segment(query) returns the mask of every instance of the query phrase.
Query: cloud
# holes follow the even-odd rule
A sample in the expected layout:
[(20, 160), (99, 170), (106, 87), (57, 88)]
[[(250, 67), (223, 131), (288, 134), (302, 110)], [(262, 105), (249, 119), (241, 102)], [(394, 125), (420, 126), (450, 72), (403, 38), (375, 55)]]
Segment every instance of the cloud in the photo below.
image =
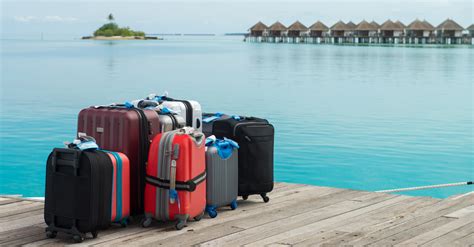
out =
[(37, 18), (33, 16), (15, 16), (14, 19), (15, 21), (22, 22), (29, 22)]
[(14, 20), (20, 22), (25, 22), (23, 23), (35, 21), (44, 22), (71, 22), (78, 21), (78, 18), (72, 17), (52, 16), (37, 17), (35, 16), (14, 16)]
[(45, 16), (44, 19), (45, 21), (54, 22), (68, 22), (77, 21), (78, 19), (74, 17), (69, 17), (53, 16)]

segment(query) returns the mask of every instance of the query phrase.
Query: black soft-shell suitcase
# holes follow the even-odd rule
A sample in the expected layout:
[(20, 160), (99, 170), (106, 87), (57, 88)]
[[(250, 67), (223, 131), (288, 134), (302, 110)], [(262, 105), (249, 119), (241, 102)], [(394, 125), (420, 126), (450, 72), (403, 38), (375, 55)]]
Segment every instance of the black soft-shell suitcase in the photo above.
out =
[(238, 194), (246, 200), (250, 194), (260, 194), (265, 202), (270, 201), (266, 193), (272, 191), (274, 183), (273, 178), (273, 169), (274, 165), (273, 161), (274, 151), (274, 127), (267, 120), (254, 117), (222, 117), (209, 122), (204, 121), (203, 128), (212, 130), (212, 134), (218, 138), (222, 138), (226, 137), (235, 141), (239, 144), (238, 155), (238, 179), (239, 183), (238, 188)]
[(86, 233), (91, 232), (95, 239), (99, 230), (105, 229), (111, 224), (111, 202), (113, 171), (113, 164), (107, 153), (102, 151), (83, 151), (76, 149), (55, 148), (48, 158), (46, 172), (46, 183), (44, 217), (45, 221), (48, 226), (46, 229), (47, 236), (51, 238), (56, 236), (57, 232), (65, 232), (73, 235), (74, 241), (81, 242), (85, 237)]

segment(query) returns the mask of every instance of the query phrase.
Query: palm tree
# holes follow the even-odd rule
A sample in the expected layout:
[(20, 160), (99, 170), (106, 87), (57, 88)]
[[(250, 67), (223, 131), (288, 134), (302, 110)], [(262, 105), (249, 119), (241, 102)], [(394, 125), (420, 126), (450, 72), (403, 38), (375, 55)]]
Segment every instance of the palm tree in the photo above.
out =
[(108, 15), (108, 20), (111, 22), (115, 21), (114, 20), (114, 16), (111, 14)]

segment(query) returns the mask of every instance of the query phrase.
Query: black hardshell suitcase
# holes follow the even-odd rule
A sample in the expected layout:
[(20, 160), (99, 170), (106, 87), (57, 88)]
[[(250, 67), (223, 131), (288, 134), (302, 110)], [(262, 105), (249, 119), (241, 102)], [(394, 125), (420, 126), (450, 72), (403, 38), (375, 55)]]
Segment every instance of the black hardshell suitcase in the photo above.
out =
[(45, 231), (48, 237), (52, 238), (56, 236), (57, 232), (64, 232), (72, 235), (75, 242), (83, 242), (86, 233), (91, 232), (95, 239), (99, 230), (105, 229), (111, 224), (111, 202), (113, 171), (113, 165), (107, 153), (100, 151), (82, 151), (77, 149), (55, 148), (48, 158), (46, 172), (46, 183), (44, 217), (45, 221), (48, 226)]
[[(249, 195), (256, 194), (260, 194), (265, 202), (270, 201), (266, 193), (272, 191), (274, 183), (273, 169), (274, 165), (273, 159), (274, 153), (274, 127), (267, 120), (254, 117), (241, 117), (237, 119), (233, 117), (224, 117), (213, 121), (209, 123), (204, 123), (205, 128), (212, 128), (212, 134), (219, 138), (227, 137), (235, 141), (239, 144), (238, 155), (239, 159), (238, 180), (239, 181), (238, 192), (239, 196), (242, 196), (245, 201)], [(209, 124), (213, 127), (205, 126)]]

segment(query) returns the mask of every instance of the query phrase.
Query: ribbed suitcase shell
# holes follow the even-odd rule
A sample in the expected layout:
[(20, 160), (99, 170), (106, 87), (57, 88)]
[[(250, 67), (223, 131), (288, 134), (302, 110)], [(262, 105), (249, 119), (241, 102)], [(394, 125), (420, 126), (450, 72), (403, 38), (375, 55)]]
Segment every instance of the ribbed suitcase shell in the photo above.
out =
[[(179, 156), (176, 162), (176, 181), (188, 181), (205, 172), (206, 167), (205, 160), (205, 143), (204, 138), (198, 145), (188, 134), (175, 134), (178, 130), (159, 134), (154, 138), (150, 148), (147, 170), (147, 175), (166, 180), (170, 180), (170, 167), (158, 167), (158, 161), (163, 155), (165, 159), (169, 159), (169, 155), (164, 156), (166, 152), (167, 140), (172, 142), (172, 147), (177, 147), (174, 145), (179, 145)], [(193, 192), (178, 190), (179, 203), (170, 203), (169, 196), (169, 189), (165, 189), (156, 187), (147, 183), (145, 187), (145, 215), (160, 221), (167, 221), (185, 218), (186, 219), (196, 217), (200, 215), (204, 212), (206, 204), (206, 182), (204, 181), (197, 185)], [(166, 138), (174, 134), (174, 139), (170, 139)]]
[[(126, 225), (126, 220), (130, 215), (130, 164), (129, 160), (125, 154), (116, 152), (115, 153), (109, 152), (108, 155), (112, 161), (113, 167), (113, 176), (112, 195), (111, 218), (111, 222), (116, 222), (121, 224)], [(120, 163), (115, 156), (116, 154), (120, 159)]]
[(214, 207), (218, 207), (230, 205), (238, 196), (238, 152), (235, 148), (231, 155), (231, 156), (226, 159), (220, 157), (215, 146), (209, 146), (206, 151), (207, 186), (207, 205), (211, 205)]
[(78, 133), (83, 133), (96, 139), (98, 145), (103, 149), (124, 153), (129, 158), (130, 164), (130, 203), (131, 215), (143, 214), (143, 194), (144, 186), (145, 164), (148, 154), (149, 141), (157, 134), (161, 132), (161, 127), (158, 114), (153, 110), (142, 110), (145, 115), (148, 127), (148, 133), (146, 140), (140, 135), (143, 128), (142, 118), (136, 109), (132, 109), (116, 107), (101, 107), (99, 108), (91, 107), (82, 110), (79, 114), (78, 123)]
[(162, 114), (160, 114), (159, 117), (160, 122), (161, 126), (161, 133), (173, 130), (184, 127), (186, 124), (185, 119), (178, 115)]
[(201, 106), (198, 101), (188, 100), (176, 100), (170, 101), (164, 100), (161, 104), (166, 107), (174, 111), (179, 115), (185, 120), (186, 126), (194, 128), (202, 132), (202, 111)]

